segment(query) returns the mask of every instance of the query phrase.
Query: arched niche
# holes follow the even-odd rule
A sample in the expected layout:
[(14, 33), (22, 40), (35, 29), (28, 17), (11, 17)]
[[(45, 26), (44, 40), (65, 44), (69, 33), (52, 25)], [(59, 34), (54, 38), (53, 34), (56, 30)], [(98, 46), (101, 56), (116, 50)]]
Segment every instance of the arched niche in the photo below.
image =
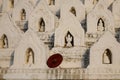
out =
[(102, 63), (105, 64), (112, 64), (112, 54), (110, 50), (108, 49), (106, 49), (103, 54), (102, 61), (103, 59)]
[(38, 23), (38, 31), (41, 32), (45, 32), (45, 22), (43, 18), (40, 18), (39, 22)]
[(99, 18), (97, 24), (97, 31), (105, 31), (105, 23), (102, 18)]
[(8, 48), (8, 39), (6, 35), (4, 34), (3, 34), (0, 39), (0, 48)]
[(74, 38), (72, 34), (68, 31), (65, 37), (65, 46), (63, 47), (69, 48), (74, 46)]
[(71, 7), (70, 11), (72, 14), (76, 16), (76, 9), (73, 7)]
[(26, 10), (24, 9), (21, 10), (21, 15), (20, 16), (21, 20), (26, 20)]
[(32, 49), (33, 48), (28, 48), (25, 53), (25, 63), (26, 65), (30, 65), (34, 64), (34, 53)]

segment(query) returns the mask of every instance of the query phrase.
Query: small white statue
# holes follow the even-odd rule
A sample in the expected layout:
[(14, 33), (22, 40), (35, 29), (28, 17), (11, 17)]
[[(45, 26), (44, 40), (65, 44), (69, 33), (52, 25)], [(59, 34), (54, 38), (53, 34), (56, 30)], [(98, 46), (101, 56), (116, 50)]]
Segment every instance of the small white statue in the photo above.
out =
[(106, 49), (103, 55), (103, 61), (105, 64), (109, 64), (110, 62), (109, 58), (108, 54), (107, 56), (108, 52)]
[(66, 38), (67, 44), (66, 42), (66, 47), (72, 47), (72, 43), (71, 45), (72, 39), (72, 35), (71, 37), (69, 33)]
[(31, 50), (27, 50), (26, 55), (26, 64), (31, 65), (33, 64), (33, 51)]
[(104, 31), (105, 30), (103, 24), (102, 20), (100, 18), (97, 29), (99, 31)]

